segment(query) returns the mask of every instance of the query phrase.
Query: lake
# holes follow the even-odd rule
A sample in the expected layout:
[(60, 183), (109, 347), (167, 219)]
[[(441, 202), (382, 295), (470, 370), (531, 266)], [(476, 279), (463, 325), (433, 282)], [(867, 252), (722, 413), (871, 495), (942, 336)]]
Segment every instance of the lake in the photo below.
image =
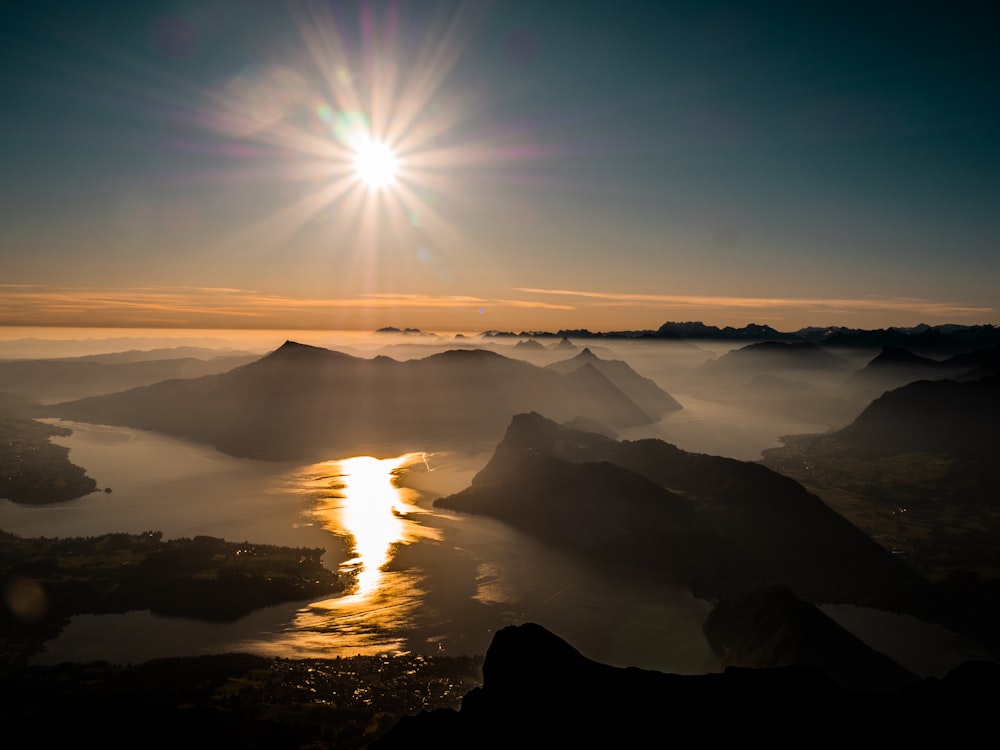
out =
[[(562, 636), (592, 659), (695, 675), (720, 668), (700, 631), (711, 606), (678, 587), (635, 584), (602, 569), (586, 566), (497, 521), (433, 509), (434, 498), (463, 488), (489, 457), (414, 453), (381, 461), (345, 456), (306, 466), (235, 459), (204, 446), (134, 429), (63, 422), (74, 434), (53, 440), (70, 448), (70, 459), (88, 470), (100, 487), (112, 489), (58, 505), (31, 507), (0, 501), (0, 528), (25, 536), (83, 536), (114, 532), (162, 531), (166, 539), (204, 534), (231, 540), (327, 549), (323, 562), (330, 568), (360, 573), (358, 591), (333, 599), (287, 604), (258, 611), (232, 624), (206, 623), (139, 612), (122, 615), (79, 616), (33, 660), (39, 664), (102, 659), (123, 664), (157, 657), (239, 650), (287, 658), (330, 657), (400, 651), (448, 655), (485, 653), (494, 632), (507, 624), (536, 621)], [(383, 540), (361, 539), (351, 503), (382, 507), (382, 521), (397, 528)], [(391, 482), (393, 468), (404, 471), (402, 488)]]
[[(563, 637), (589, 657), (606, 663), (688, 674), (718, 671), (719, 665), (700, 629), (712, 606), (679, 587), (636, 583), (602, 568), (589, 567), (500, 522), (433, 508), (434, 498), (463, 489), (490, 457), (414, 453), (390, 458), (340, 457), (310, 465), (262, 462), (226, 456), (206, 446), (129, 428), (60, 422), (74, 431), (53, 441), (70, 448), (70, 460), (85, 467), (104, 492), (52, 506), (20, 506), (0, 499), (0, 528), (25, 536), (81, 536), (160, 529), (166, 538), (212, 535), (235, 541), (325, 548), (324, 565), (357, 576), (358, 588), (343, 597), (291, 603), (259, 610), (233, 623), (209, 623), (142, 613), (79, 616), (32, 661), (38, 664), (98, 660), (131, 664), (157, 657), (241, 651), (288, 658), (329, 657), (394, 652), (458, 655), (485, 653), (494, 632), (505, 625), (535, 621)], [(940, 675), (967, 658), (995, 658), (967, 639), (913, 618), (855, 607), (835, 606), (824, 611), (865, 641), (921, 675)]]

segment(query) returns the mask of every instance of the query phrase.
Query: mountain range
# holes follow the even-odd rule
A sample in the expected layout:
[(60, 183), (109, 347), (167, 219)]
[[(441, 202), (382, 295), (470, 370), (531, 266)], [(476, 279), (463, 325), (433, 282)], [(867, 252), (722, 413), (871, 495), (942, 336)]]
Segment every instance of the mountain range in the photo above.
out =
[(852, 389), (864, 391), (873, 398), (885, 391), (922, 379), (950, 379), (962, 381), (976, 380), (991, 375), (1000, 374), (1000, 345), (958, 353), (943, 359), (936, 359), (919, 355), (903, 348), (888, 345), (862, 369), (855, 374), (849, 385)]
[(183, 380), (175, 379), (121, 392), (48, 406), (40, 410), (41, 415), (147, 429), (211, 444), (231, 455), (271, 459), (324, 458), (342, 451), (411, 451), (414, 445), (437, 447), (494, 444), (514, 413), (542, 408), (561, 419), (586, 418), (616, 428), (655, 422), (666, 410), (680, 407), (671, 397), (621, 363), (605, 363), (591, 355), (561, 368), (544, 368), (481, 349), (453, 350), (403, 362), (382, 356), (368, 359), (289, 341), (265, 357), (225, 373)]
[(925, 324), (909, 327), (892, 327), (884, 329), (860, 329), (836, 326), (822, 327), (806, 327), (790, 332), (781, 332), (767, 325), (752, 323), (742, 327), (718, 327), (698, 321), (666, 322), (657, 329), (593, 332), (586, 329), (560, 330), (556, 332), (534, 331), (511, 332), (487, 331), (480, 334), (486, 338), (505, 337), (566, 337), (574, 339), (651, 339), (677, 341), (726, 341), (745, 342), (764, 341), (807, 342), (832, 347), (867, 349), (878, 349), (887, 345), (931, 352), (952, 353), (993, 346), (1000, 344), (1000, 328), (992, 325), (961, 325), (949, 324), (933, 326)]

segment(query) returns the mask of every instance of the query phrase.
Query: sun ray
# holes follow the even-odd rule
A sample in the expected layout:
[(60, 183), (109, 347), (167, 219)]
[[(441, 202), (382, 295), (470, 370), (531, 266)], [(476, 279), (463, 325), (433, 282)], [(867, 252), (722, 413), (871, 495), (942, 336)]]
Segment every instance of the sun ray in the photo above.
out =
[[(456, 294), (456, 253), (476, 255), (480, 251), (456, 222), (466, 209), (482, 210), (481, 190), (496, 178), (492, 171), (511, 172), (509, 133), (469, 140), (469, 125), (481, 113), (475, 100), (442, 96), (467, 42), (485, 16), (479, 5), (463, 3), (418, 19), (426, 34), (417, 38), (400, 30), (414, 21), (403, 4), (375, 12), (371, 6), (354, 16), (319, 2), (292, 6), (294, 28), (301, 41), (302, 58), (269, 65), (202, 99), (209, 107), (200, 119), (223, 135), (234, 150), (230, 176), (221, 181), (233, 186), (244, 173), (247, 180), (301, 186), (220, 239), (206, 251), (206, 259), (228, 256), (236, 247), (245, 253), (293, 252), (321, 273), (309, 281), (314, 290), (325, 280), (329, 293), (402, 293), (426, 284), (440, 295)], [(260, 172), (247, 174), (236, 147), (260, 150)]]

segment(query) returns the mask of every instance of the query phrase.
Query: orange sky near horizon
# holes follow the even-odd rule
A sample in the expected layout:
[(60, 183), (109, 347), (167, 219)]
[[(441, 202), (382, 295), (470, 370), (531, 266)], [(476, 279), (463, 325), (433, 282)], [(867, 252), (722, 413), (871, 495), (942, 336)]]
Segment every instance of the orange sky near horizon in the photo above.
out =
[(778, 330), (791, 331), (804, 327), (839, 325), (869, 329), (920, 324), (976, 324), (989, 322), (995, 311), (985, 307), (973, 307), (914, 299), (833, 299), (763, 298), (665, 295), (525, 288), (513, 289), (509, 298), (404, 294), (375, 294), (342, 299), (306, 299), (230, 289), (152, 287), (144, 289), (56, 289), (26, 285), (0, 285), (0, 327), (52, 327), (271, 330), (344, 330), (371, 331), (387, 326), (435, 331), (539, 330), (586, 329), (596, 331), (654, 330), (667, 321), (702, 321), (709, 325), (740, 327), (752, 322), (770, 325)]

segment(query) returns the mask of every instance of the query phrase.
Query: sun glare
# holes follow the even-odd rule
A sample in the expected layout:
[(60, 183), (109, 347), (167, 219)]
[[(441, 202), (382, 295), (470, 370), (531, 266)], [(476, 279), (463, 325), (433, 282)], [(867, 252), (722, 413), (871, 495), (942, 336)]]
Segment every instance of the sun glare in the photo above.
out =
[[(358, 5), (359, 34), (347, 34), (355, 14), (333, 3), (295, 3), (294, 19), (306, 56), (292, 63), (268, 62), (238, 72), (206, 93), (196, 117), (227, 138), (237, 140), (233, 157), (251, 159), (258, 153), (280, 155), (261, 162), (274, 171), (275, 185), (290, 184), (284, 194), (276, 192), (276, 206), (222, 238), (225, 247), (286, 247), (290, 241), (301, 254), (324, 253), (335, 245), (339, 260), (359, 270), (347, 276), (366, 299), (405, 274), (407, 284), (450, 280), (449, 253), (462, 233), (456, 221), (467, 206), (475, 208), (473, 179), (481, 179), (494, 164), (509, 172), (513, 153), (507, 133), (487, 133), (482, 140), (469, 140), (465, 125), (480, 115), (479, 108), (454, 95), (449, 84), (465, 46), (485, 19), (485, 4), (460, 2), (452, 13), (445, 3), (440, 13), (426, 14), (422, 4), (391, 3), (380, 17), (366, 2)], [(252, 173), (240, 163), (222, 178), (238, 181)], [(411, 27), (405, 38), (397, 31)]]
[(379, 189), (389, 186), (394, 180), (398, 171), (398, 162), (392, 150), (384, 143), (374, 140), (366, 140), (356, 151), (354, 157), (354, 166), (357, 177), (370, 189)]
[[(369, 597), (378, 590), (382, 579), (382, 568), (391, 558), (393, 547), (417, 533), (413, 523), (405, 520), (405, 514), (416, 509), (409, 501), (412, 492), (396, 486), (394, 472), (412, 461), (416, 454), (407, 454), (389, 459), (377, 459), (369, 456), (355, 457), (334, 462), (340, 484), (336, 495), (325, 499), (316, 512), (324, 527), (336, 533), (346, 532), (352, 537), (355, 556), (344, 565), (344, 569), (355, 573), (357, 585), (356, 595), (361, 598)], [(324, 464), (323, 483), (330, 477), (325, 472), (329, 464)]]

